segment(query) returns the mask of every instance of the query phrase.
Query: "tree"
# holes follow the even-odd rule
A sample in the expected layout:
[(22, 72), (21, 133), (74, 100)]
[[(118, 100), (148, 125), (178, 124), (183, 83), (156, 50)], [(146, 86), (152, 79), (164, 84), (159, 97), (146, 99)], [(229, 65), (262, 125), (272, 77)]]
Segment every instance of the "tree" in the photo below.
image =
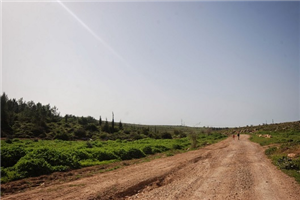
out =
[(100, 127), (102, 124), (102, 120), (100, 115), (99, 122)]
[(0, 123), (6, 123), (7, 121), (8, 114), (7, 101), (8, 100), (7, 95), (3, 92), (2, 96), (0, 96)]
[(120, 119), (119, 126), (119, 130), (123, 130), (123, 126), (121, 121)]
[(112, 111), (112, 132), (114, 132), (114, 113)]
[(107, 119), (107, 117), (103, 128), (102, 127), (102, 131), (107, 132), (109, 132), (109, 127)]
[(65, 118), (65, 123), (68, 123), (68, 115), (66, 113)]
[(12, 134), (12, 130), (9, 117), (9, 112), (7, 103), (8, 101), (8, 97), (4, 92), (1, 97), (1, 131), (3, 135), (9, 134), (8, 135)]

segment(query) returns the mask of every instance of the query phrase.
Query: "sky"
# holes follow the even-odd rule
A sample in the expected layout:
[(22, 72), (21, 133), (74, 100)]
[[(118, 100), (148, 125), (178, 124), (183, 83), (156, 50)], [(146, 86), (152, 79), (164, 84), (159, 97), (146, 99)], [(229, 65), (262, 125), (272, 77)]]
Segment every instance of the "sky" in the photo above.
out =
[(114, 111), (115, 120), (130, 123), (153, 125), (178, 125), (220, 127), (231, 127), (295, 121), (299, 121), (300, 105), (299, 69), (300, 65), (300, 1), (285, 2), (269, 1), (264, 2), (218, 1), (214, 2), (200, 1), (114, 1), (46, 1), (42, 2), (30, 1), (5, 1), (1, 2), (2, 66), (2, 90), (11, 98), (30, 100), (57, 107), (61, 115), (70, 114), (111, 120)]

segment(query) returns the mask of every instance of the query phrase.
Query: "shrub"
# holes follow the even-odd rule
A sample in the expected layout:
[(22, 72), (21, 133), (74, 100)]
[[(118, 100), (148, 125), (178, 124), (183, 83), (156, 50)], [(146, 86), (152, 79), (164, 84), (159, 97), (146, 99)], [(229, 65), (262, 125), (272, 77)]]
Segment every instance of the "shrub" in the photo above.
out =
[(45, 174), (48, 174), (52, 172), (52, 168), (51, 165), (42, 158), (36, 159), (38, 158), (34, 158), (30, 159), (23, 157), (25, 158), (20, 159), (20, 161), (16, 164), (16, 168), (20, 173), (25, 175), (26, 176), (37, 176)]
[(161, 134), (161, 138), (164, 139), (172, 139), (172, 135), (171, 134), (167, 132), (164, 132)]
[(66, 141), (70, 139), (70, 134), (69, 134), (65, 132), (57, 132), (54, 138), (55, 139), (66, 140)]
[(118, 156), (121, 160), (127, 160), (131, 159), (129, 158), (126, 150), (122, 149), (116, 149), (115, 151), (114, 149), (114, 154)]
[(197, 146), (198, 141), (197, 140), (197, 136), (196, 132), (191, 132), (189, 135), (189, 137), (191, 141), (191, 148), (196, 148)]
[(72, 152), (72, 155), (77, 157), (78, 160), (83, 160), (88, 159), (92, 157), (92, 155), (85, 150), (83, 149), (79, 149), (81, 150), (76, 150)]
[(128, 152), (128, 154), (130, 158), (130, 159), (135, 158), (140, 158), (145, 157), (145, 155), (140, 149), (134, 148), (130, 148)]
[(99, 149), (96, 149), (91, 152), (92, 153), (92, 157), (100, 161), (109, 160), (117, 159), (117, 156), (110, 152)]
[(271, 147), (267, 149), (266, 148), (265, 153), (266, 155), (270, 155), (274, 153), (277, 149), (277, 147)]
[(123, 160), (129, 160), (135, 158), (140, 158), (145, 157), (145, 155), (141, 150), (134, 148), (130, 148), (129, 150), (121, 149), (115, 150), (114, 153), (115, 154), (120, 158)]
[(98, 131), (98, 129), (96, 125), (94, 124), (89, 123), (85, 128), (85, 130), (92, 131), (92, 132), (97, 131)]
[(168, 150), (170, 150), (170, 149), (164, 146), (160, 145), (156, 145), (155, 147), (154, 145), (153, 152), (154, 153), (159, 153), (164, 152)]
[(9, 167), (15, 165), (19, 160), (21, 158), (26, 154), (25, 150), (21, 147), (17, 146), (10, 146), (6, 147), (1, 147), (1, 166), (4, 167)]
[(143, 147), (142, 152), (143, 150), (144, 154), (153, 154), (153, 152), (151, 146), (147, 146)]
[(172, 147), (172, 149), (176, 149), (179, 150), (184, 148), (180, 145), (178, 144), (177, 144), (173, 144)]
[(77, 129), (74, 134), (76, 134), (74, 135), (78, 138), (82, 138), (86, 137), (86, 133), (84, 129), (80, 128), (81, 129)]
[(64, 151), (60, 151), (53, 149), (48, 148), (46, 147), (42, 147), (44, 148), (40, 148), (36, 149), (25, 156), (28, 159), (34, 158), (39, 159), (43, 159), (53, 166), (57, 166), (61, 165), (64, 166), (68, 166), (71, 168), (79, 168), (80, 166), (79, 161), (69, 153)]
[(7, 173), (4, 167), (1, 167), (1, 177), (3, 177), (7, 176)]
[(8, 138), (6, 138), (5, 142), (8, 144), (12, 144), (13, 143), (12, 139)]
[(293, 160), (285, 156), (282, 157), (277, 160), (277, 162), (278, 166), (282, 169), (291, 170), (300, 170), (300, 158), (299, 158), (295, 160)]
[(91, 142), (87, 141), (86, 143), (86, 147), (89, 148), (93, 148), (93, 146)]

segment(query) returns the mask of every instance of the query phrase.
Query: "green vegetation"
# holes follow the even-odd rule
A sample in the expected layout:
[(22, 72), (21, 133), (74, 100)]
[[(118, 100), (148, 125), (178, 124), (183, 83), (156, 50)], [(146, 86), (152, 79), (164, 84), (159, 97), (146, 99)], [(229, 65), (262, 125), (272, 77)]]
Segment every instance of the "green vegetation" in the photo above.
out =
[[(169, 139), (157, 139), (147, 138), (133, 141), (121, 140), (119, 139), (114, 141), (110, 140), (106, 141), (97, 140), (87, 141), (74, 141), (52, 140), (35, 140), (25, 139), (1, 140), (1, 181), (2, 183), (23, 178), (48, 174), (57, 171), (65, 171), (78, 168), (109, 163), (122, 160), (126, 160), (142, 158), (148, 155), (165, 152), (166, 152), (167, 157), (179, 152), (183, 152), (191, 146), (191, 141), (187, 138)], [(226, 136), (216, 133), (210, 135), (200, 134), (198, 136), (198, 147), (216, 142), (226, 137)]]
[[(250, 140), (258, 143), (263, 146), (269, 146), (265, 151), (265, 153), (272, 161), (276, 166), (289, 175), (295, 177), (296, 181), (300, 182), (300, 122), (294, 122), (292, 123), (287, 123), (266, 125), (258, 127), (256, 127), (257, 131), (253, 134), (251, 136)], [(271, 138), (263, 137), (267, 135), (271, 135)]]
[(51, 108), (50, 104), (44, 105), (30, 101), (26, 102), (22, 98), (18, 100), (9, 98), (4, 92), (1, 97), (1, 137), (10, 139), (17, 138), (36, 138), (48, 140), (52, 140), (56, 139), (68, 141), (73, 140), (87, 140), (91, 138), (95, 140), (97, 139), (106, 140), (118, 140), (116, 139), (132, 141), (146, 138), (161, 139), (184, 138), (192, 131), (200, 132), (203, 128), (196, 128), (181, 126), (149, 126), (133, 124), (123, 123), (121, 121), (117, 123), (114, 120), (114, 113), (112, 113), (112, 120), (108, 121), (107, 119), (102, 120), (101, 115), (98, 120), (90, 116), (86, 117), (79, 117), (69, 114), (61, 117), (58, 110), (55, 106)]
[[(181, 126), (149, 126), (114, 122), (114, 112), (110, 123), (107, 119), (102, 120), (101, 115), (98, 120), (90, 116), (86, 117), (79, 117), (72, 115), (66, 115), (62, 117), (55, 106), (45, 105), (31, 101), (25, 102), (22, 98), (18, 100), (14, 99), (9, 99), (4, 92), (1, 97), (1, 137), (5, 140), (1, 140), (1, 183), (28, 177), (44, 175), (59, 171), (66, 171), (94, 165), (100, 165), (123, 160), (136, 159), (163, 152), (168, 156), (184, 151), (190, 148), (192, 143), (192, 149), (214, 143), (228, 136), (217, 132), (219, 129), (214, 130)], [(187, 136), (193, 133), (193, 138)]]

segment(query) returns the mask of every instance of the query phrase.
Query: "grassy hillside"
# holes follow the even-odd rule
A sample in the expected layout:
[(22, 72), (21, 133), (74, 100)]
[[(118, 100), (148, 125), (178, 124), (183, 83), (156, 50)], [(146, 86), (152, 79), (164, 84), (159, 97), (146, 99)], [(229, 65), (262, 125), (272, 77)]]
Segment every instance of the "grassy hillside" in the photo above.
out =
[(251, 140), (258, 143), (263, 146), (267, 146), (265, 152), (275, 165), (289, 175), (295, 177), (296, 181), (300, 182), (300, 121), (294, 122), (275, 124), (261, 126), (256, 128), (251, 135)]

